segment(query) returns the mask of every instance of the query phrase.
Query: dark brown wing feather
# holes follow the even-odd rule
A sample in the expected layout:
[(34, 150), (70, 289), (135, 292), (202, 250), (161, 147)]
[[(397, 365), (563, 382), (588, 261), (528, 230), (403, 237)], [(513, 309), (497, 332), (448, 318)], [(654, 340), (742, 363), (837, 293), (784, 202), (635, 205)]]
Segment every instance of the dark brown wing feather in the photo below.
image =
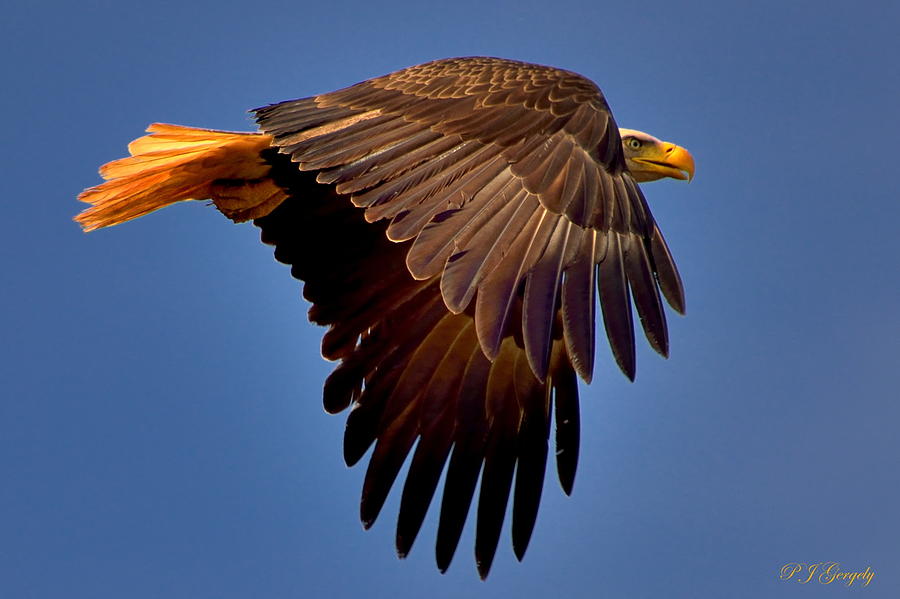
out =
[(635, 376), (631, 296), (651, 345), (665, 355), (668, 345), (659, 289), (675, 310), (683, 311), (683, 291), (673, 261), (638, 189), (625, 167), (617, 128), (602, 94), (592, 82), (566, 71), (495, 58), (437, 60), (328, 94), (269, 106), (256, 111), (261, 130), (273, 136), (280, 154), (269, 156), (275, 179), (292, 197), (269, 215), (257, 220), (264, 241), (276, 245), (276, 258), (292, 265), (292, 274), (305, 281), (304, 296), (313, 303), (310, 320), (329, 327), (322, 347), (325, 358), (342, 360), (325, 384), (325, 408), (332, 413), (352, 405), (345, 437), (345, 459), (352, 465), (374, 444), (363, 489), (361, 517), (367, 527), (375, 520), (408, 454), (415, 448), (404, 487), (397, 529), (397, 551), (405, 556), (414, 542), (448, 459), (436, 548), (437, 564), (443, 571), (452, 559), (481, 473), (475, 548), (479, 572), (486, 577), (495, 553), (510, 492), (514, 489), (512, 534), (515, 553), (521, 560), (534, 527), (546, 463), (551, 406), (555, 406), (557, 462), (562, 489), (571, 492), (578, 452), (578, 404), (575, 372), (590, 381), (594, 358), (595, 286), (599, 288), (603, 317), (613, 353), (626, 375)]

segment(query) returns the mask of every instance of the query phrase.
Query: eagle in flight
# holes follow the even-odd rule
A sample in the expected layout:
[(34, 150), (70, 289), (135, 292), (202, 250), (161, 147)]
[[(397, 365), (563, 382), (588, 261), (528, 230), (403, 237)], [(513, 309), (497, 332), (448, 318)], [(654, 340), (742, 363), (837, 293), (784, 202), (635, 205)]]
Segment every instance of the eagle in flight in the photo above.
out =
[(342, 451), (348, 466), (357, 463), (373, 446), (362, 490), (361, 519), (366, 527), (373, 525), (408, 454), (413, 453), (403, 487), (395, 542), (401, 558), (410, 551), (446, 467), (436, 542), (436, 565), (445, 572), (454, 554), (475, 493), (478, 489), (475, 558), (482, 579), (489, 573), (512, 491), (512, 545), (518, 560), (524, 556), (535, 523), (546, 467), (552, 410), (555, 421), (555, 457), (562, 490), (571, 493), (578, 458), (579, 418), (577, 376), (590, 383), (595, 355), (595, 288), (611, 352), (626, 377), (635, 378), (635, 345), (632, 302), (650, 346), (665, 357), (669, 349), (662, 297), (677, 313), (684, 313), (683, 286), (667, 245), (637, 184), (662, 178), (690, 179), (694, 162), (687, 150), (638, 131), (618, 128), (601, 91), (589, 80), (570, 71), (496, 58), (474, 57), (439, 60), (405, 69), (337, 91), (255, 109), (259, 133), (239, 133), (155, 123), (129, 146), (131, 156), (105, 164), (99, 171), (106, 181), (81, 193), (78, 199), (91, 205), (75, 218), (86, 231), (115, 225), (183, 200), (209, 200), (233, 222), (253, 220), (278, 261), (289, 264), (311, 306), (308, 319), (327, 328), (321, 347), (323, 358), (339, 362), (324, 384), (324, 408), (332, 414), (350, 407)]

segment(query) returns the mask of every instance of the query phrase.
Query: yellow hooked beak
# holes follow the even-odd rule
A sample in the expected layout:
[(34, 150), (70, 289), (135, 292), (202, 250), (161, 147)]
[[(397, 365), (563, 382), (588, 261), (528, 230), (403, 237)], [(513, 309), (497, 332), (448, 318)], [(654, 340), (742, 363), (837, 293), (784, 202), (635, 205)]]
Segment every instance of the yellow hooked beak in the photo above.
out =
[(652, 154), (648, 156), (633, 156), (632, 161), (639, 163), (648, 174), (655, 174), (652, 180), (667, 177), (689, 181), (693, 178), (695, 167), (692, 155), (684, 148), (668, 142), (662, 142), (662, 152)]

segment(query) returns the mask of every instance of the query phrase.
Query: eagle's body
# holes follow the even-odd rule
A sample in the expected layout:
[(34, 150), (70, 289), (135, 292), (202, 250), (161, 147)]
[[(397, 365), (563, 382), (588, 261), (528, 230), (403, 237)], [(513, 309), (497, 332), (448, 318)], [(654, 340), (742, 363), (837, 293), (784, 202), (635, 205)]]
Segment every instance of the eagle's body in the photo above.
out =
[(599, 292), (604, 323), (617, 363), (631, 379), (635, 369), (632, 297), (650, 345), (666, 356), (668, 341), (660, 294), (680, 313), (684, 308), (683, 289), (675, 265), (636, 182), (694, 171), (686, 150), (629, 130), (625, 146), (600, 90), (588, 80), (568, 71), (492, 58), (466, 58), (427, 63), (328, 94), (272, 105), (256, 111), (261, 133), (231, 133), (158, 124), (129, 146), (132, 156), (103, 166), (106, 183), (85, 191), (79, 198), (94, 205), (76, 219), (88, 230), (120, 223), (183, 199), (212, 199), (219, 210), (236, 221), (253, 219), (278, 260), (291, 265), (311, 304), (310, 321), (330, 327), (321, 344), (324, 358), (341, 361), (324, 385), (325, 409), (334, 413), (352, 405), (343, 445), (347, 464), (356, 463), (374, 443), (363, 490), (361, 516), (367, 527), (375, 520), (409, 451), (415, 449), (404, 487), (397, 530), (399, 554), (408, 553), (448, 460), (437, 540), (437, 562), (442, 571), (450, 564), (481, 472), (477, 513), (476, 558), (481, 576), (487, 575), (496, 548), (510, 491), (514, 488), (512, 535), (516, 556), (524, 555), (536, 517), (546, 464), (551, 406), (556, 418), (556, 467), (565, 493), (571, 492), (577, 462), (579, 427), (576, 373), (589, 382), (594, 361), (595, 287)]

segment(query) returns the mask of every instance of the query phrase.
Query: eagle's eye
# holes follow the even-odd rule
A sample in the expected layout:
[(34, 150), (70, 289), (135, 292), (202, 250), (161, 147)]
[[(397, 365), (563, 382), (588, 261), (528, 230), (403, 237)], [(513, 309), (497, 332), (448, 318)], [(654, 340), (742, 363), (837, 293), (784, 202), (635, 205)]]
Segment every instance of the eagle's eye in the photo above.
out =
[(642, 143), (639, 139), (632, 137), (628, 137), (625, 141), (628, 148), (632, 150), (637, 150), (642, 147)]

